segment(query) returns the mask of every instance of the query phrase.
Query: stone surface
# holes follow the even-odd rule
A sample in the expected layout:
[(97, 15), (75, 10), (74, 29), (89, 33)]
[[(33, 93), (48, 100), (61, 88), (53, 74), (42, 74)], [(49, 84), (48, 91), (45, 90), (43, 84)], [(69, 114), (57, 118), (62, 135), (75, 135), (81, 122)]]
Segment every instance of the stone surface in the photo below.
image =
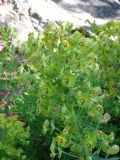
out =
[(95, 20), (98, 24), (103, 22), (104, 24), (104, 20), (112, 20), (110, 19), (120, 20), (120, 0), (68, 0), (53, 0), (53, 1), (66, 10), (70, 13), (75, 17), (79, 19), (84, 20), (91, 17), (91, 18)]
[(102, 24), (107, 22), (108, 20), (113, 19), (120, 20), (120, 9), (119, 0), (68, 0), (42, 0), (38, 1), (32, 0), (0, 0), (0, 25), (3, 25), (16, 28), (18, 33), (18, 39), (21, 41), (25, 41), (29, 32), (34, 32), (35, 36), (39, 30), (41, 32), (48, 21), (55, 21), (53, 22), (62, 21), (68, 21), (74, 23), (75, 26), (84, 26), (88, 28), (90, 26), (86, 23), (86, 19), (90, 19), (91, 21), (95, 20), (97, 24)]
[(3, 5), (0, 6), (0, 25), (9, 26), (7, 27), (15, 28), (17, 30), (18, 34), (18, 39), (21, 41), (25, 41), (27, 38), (27, 36), (29, 32), (33, 32), (36, 33), (36, 32), (31, 22), (30, 17), (28, 14), (28, 6), (22, 5), (24, 4), (19, 4), (19, 5), (15, 3), (15, 1), (10, 2), (12, 3), (7, 3)]

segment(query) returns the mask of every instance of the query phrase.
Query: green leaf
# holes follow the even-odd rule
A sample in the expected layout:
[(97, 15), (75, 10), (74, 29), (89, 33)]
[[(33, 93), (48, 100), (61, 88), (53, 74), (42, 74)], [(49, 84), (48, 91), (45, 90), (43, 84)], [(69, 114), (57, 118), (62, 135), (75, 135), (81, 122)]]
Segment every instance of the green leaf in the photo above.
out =
[(45, 133), (49, 130), (49, 126), (50, 124), (47, 118), (44, 122), (43, 127), (42, 133), (45, 134), (47, 134)]

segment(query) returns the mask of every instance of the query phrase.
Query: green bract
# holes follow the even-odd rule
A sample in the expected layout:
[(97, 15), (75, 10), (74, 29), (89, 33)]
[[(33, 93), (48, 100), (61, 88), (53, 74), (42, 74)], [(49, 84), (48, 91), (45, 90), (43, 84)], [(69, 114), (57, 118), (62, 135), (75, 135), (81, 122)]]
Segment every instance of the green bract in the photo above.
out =
[[(109, 37), (106, 33), (101, 33), (97, 36), (87, 38), (81, 33), (77, 31), (71, 34), (71, 24), (59, 27), (55, 27), (50, 23), (45, 29), (44, 33), (35, 38), (33, 34), (29, 34), (28, 42), (24, 44), (21, 50), (26, 52), (26, 58), (30, 61), (29, 70), (32, 79), (34, 83), (30, 83), (28, 89), (28, 93), (35, 95), (37, 106), (36, 110), (38, 115), (45, 117), (47, 120), (44, 122), (43, 129), (44, 134), (48, 132), (52, 134), (53, 141), (50, 147), (51, 153), (51, 157), (54, 158), (58, 154), (59, 159), (67, 150), (71, 156), (75, 156), (79, 159), (92, 159), (92, 155), (101, 151), (107, 154), (115, 154), (119, 152), (119, 147), (116, 145), (111, 146), (110, 144), (114, 139), (112, 135), (107, 135), (102, 128), (103, 124), (107, 122), (110, 118), (109, 114), (105, 113), (106, 109), (104, 103), (108, 94), (108, 101), (112, 95), (114, 99), (118, 91), (116, 87), (120, 85), (116, 83), (116, 78), (114, 74), (112, 80), (107, 78), (112, 76), (113, 72), (115, 74), (115, 69), (113, 66), (113, 61), (118, 62), (117, 55), (119, 49), (118, 44), (119, 38), (115, 45), (113, 41), (107, 41)], [(111, 50), (111, 45), (113, 45), (114, 50)], [(108, 43), (110, 47), (104, 47)], [(116, 75), (119, 75), (118, 70)], [(113, 59), (114, 55), (116, 59)], [(32, 91), (31, 88), (35, 88)]]

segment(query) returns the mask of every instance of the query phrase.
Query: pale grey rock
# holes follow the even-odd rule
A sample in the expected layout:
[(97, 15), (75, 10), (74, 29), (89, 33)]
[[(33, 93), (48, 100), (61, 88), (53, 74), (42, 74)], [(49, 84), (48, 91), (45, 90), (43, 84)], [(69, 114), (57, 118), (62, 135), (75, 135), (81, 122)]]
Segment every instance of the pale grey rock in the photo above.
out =
[(30, 7), (26, 4), (28, 3), (22, 3), (22, 1), (18, 0), (11, 0), (9, 1), (5, 4), (0, 6), (0, 25), (3, 25), (11, 28), (15, 28), (18, 34), (17, 39), (17, 40), (22, 41), (26, 41), (27, 39), (27, 37), (30, 32), (34, 32), (32, 33), (37, 34), (33, 25), (32, 24), (31, 19), (28, 13), (28, 8)]
[[(98, 25), (106, 23), (109, 20), (113, 18), (104, 18), (95, 15), (95, 9), (100, 5), (102, 6), (99, 6), (104, 8), (107, 4), (110, 5), (114, 4), (116, 8), (114, 10), (117, 8), (116, 13), (114, 13), (117, 17), (113, 19), (119, 19), (119, 10), (119, 0), (68, 0), (37, 0), (39, 1), (31, 0), (6, 0), (5, 4), (0, 6), (0, 25), (4, 25), (12, 28), (16, 28), (16, 29), (18, 33), (18, 40), (22, 41), (26, 41), (27, 40), (27, 36), (29, 32), (33, 32), (36, 36), (39, 31), (42, 32), (48, 21), (51, 21), (56, 23), (56, 25), (59, 25), (59, 22), (69, 22), (73, 23), (75, 27), (83, 26), (87, 28), (89, 28), (90, 27), (86, 20), (89, 19), (92, 21), (96, 21)], [(104, 16), (104, 12), (100, 14), (102, 15), (103, 14)]]

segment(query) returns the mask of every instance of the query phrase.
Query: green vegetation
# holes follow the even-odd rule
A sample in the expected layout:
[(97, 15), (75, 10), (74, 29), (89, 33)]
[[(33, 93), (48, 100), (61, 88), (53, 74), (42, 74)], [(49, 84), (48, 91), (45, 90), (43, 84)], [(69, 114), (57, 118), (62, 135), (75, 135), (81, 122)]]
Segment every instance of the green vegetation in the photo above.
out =
[(0, 155), (2, 160), (12, 159), (38, 160), (43, 159), (48, 160), (52, 159), (75, 160), (117, 160), (119, 156), (120, 136), (119, 138), (120, 126), (119, 122), (120, 114), (120, 72), (119, 68), (120, 64), (120, 23), (116, 22), (108, 22), (107, 24), (99, 27), (95, 24), (91, 24), (94, 31), (94, 35), (90, 35), (84, 30), (74, 31), (71, 24), (63, 25), (56, 27), (51, 23), (48, 24), (45, 29), (43, 34), (40, 34), (35, 38), (31, 32), (28, 38), (28, 41), (22, 44), (19, 49), (14, 47), (10, 40), (13, 36), (14, 32), (6, 28), (0, 27), (0, 36), (5, 45), (4, 49), (0, 52), (0, 113), (0, 121), (2, 125), (0, 125)]
[(12, 160), (20, 159), (21, 160), (26, 158), (26, 156), (24, 154), (23, 146), (28, 144), (30, 142), (26, 140), (29, 138), (29, 132), (28, 128), (24, 128), (24, 123), (18, 120), (18, 118), (14, 116), (10, 117), (6, 117), (6, 115), (4, 114), (0, 114), (0, 158), (2, 159), (9, 160), (13, 159)]

